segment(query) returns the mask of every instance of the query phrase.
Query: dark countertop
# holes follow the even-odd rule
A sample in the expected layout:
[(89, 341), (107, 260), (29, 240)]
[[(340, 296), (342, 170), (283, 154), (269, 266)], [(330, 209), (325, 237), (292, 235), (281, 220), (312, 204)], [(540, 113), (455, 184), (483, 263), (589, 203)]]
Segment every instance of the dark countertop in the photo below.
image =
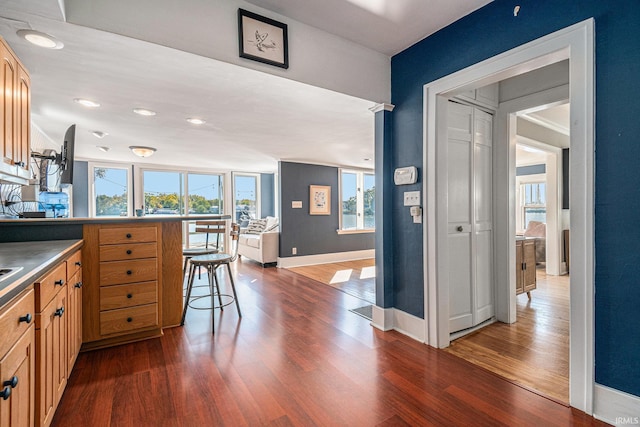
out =
[(40, 225), (65, 224), (89, 224), (128, 223), (160, 222), (183, 221), (231, 219), (231, 215), (215, 215), (149, 215), (141, 217), (107, 217), (91, 218), (87, 217), (77, 218), (36, 218), (14, 219), (4, 219), (0, 220), (0, 226)]
[(0, 308), (30, 285), (37, 279), (48, 272), (60, 262), (84, 245), (82, 240), (56, 240), (54, 241), (44, 241), (22, 242), (0, 243), (0, 268), (11, 267), (22, 267), (22, 269), (4, 280), (0, 280)]

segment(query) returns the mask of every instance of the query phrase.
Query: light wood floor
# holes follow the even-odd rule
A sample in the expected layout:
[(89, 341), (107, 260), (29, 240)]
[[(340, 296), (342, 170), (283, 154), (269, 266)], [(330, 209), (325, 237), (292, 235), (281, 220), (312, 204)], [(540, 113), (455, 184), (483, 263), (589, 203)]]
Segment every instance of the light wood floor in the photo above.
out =
[(289, 270), (330, 286), (375, 305), (375, 259), (365, 259), (363, 260), (358, 260), (290, 268)]
[(211, 334), (211, 311), (189, 309), (185, 326), (165, 330), (164, 337), (80, 354), (51, 426), (131, 427), (250, 426), (599, 426), (606, 425), (582, 413), (535, 394), (448, 353), (432, 348), (394, 331), (384, 332), (371, 327), (368, 321), (348, 310), (362, 305), (362, 300), (284, 269), (263, 268), (255, 263), (238, 261), (233, 267), (243, 316), (239, 318), (234, 306), (215, 311), (216, 335)]
[(531, 292), (531, 301), (525, 294), (517, 295), (517, 322), (511, 325), (497, 322), (454, 341), (445, 351), (458, 356), (514, 382), (565, 404), (569, 402), (569, 276), (547, 276), (543, 270), (538, 269), (537, 280), (537, 289)]

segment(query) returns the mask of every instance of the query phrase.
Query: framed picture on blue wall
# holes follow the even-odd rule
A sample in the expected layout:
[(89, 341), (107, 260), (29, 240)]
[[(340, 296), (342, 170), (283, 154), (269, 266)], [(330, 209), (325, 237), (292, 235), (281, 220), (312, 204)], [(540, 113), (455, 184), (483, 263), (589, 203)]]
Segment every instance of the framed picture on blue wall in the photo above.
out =
[(288, 32), (286, 24), (256, 14), (239, 8), (238, 12), (239, 56), (245, 58), (287, 69), (289, 65), (288, 56)]
[(310, 202), (309, 215), (331, 215), (331, 186), (310, 185)]

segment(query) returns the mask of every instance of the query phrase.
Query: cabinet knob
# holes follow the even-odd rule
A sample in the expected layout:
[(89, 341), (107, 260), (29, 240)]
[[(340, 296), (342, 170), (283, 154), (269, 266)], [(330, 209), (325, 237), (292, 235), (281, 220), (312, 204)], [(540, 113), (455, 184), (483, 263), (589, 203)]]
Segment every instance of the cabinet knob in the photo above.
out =
[(19, 161), (21, 162), (14, 163), (19, 167), (25, 167), (25, 163), (24, 161)]
[(11, 388), (7, 386), (0, 393), (0, 398), (1, 396), (3, 400), (8, 400), (11, 394)]
[(129, 323), (133, 321), (132, 317), (128, 317), (127, 319), (127, 323), (128, 321)]
[(31, 323), (32, 319), (32, 315), (29, 313), (28, 312), (25, 316), (21, 316), (19, 319), (19, 323), (20, 323), (24, 322), (28, 324)]
[(83, 264), (79, 261), (76, 261), (75, 264), (76, 266), (81, 267), (82, 265)]
[(134, 296), (130, 293), (128, 295), (127, 293), (127, 298), (130, 299)]
[(54, 312), (54, 316), (61, 317), (64, 313), (64, 307), (61, 307)]
[(3, 382), (3, 386), (10, 386), (11, 388), (15, 388), (18, 384), (18, 378), (17, 376), (13, 376), (11, 379)]
[(64, 285), (64, 281), (65, 280), (61, 279), (56, 281), (55, 280), (54, 285), (58, 285), (60, 286)]
[(73, 286), (76, 288), (81, 288), (83, 286), (83, 282), (78, 282)]
[(132, 249), (131, 251), (130, 249), (126, 251), (127, 256), (128, 255), (131, 255), (132, 253)]
[(130, 238), (133, 236), (129, 233), (127, 233), (126, 236), (126, 238)]
[(127, 270), (126, 274), (128, 275), (132, 275), (133, 271), (132, 273), (132, 270)]
[(462, 232), (463, 230), (463, 226), (458, 226), (457, 229), (458, 232)]

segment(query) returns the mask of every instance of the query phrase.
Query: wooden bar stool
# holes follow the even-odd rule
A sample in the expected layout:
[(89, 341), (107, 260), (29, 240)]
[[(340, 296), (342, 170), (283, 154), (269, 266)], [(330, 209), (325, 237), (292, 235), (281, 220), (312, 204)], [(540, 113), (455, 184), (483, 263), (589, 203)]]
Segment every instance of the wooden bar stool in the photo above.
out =
[[(220, 249), (222, 242), (222, 237), (226, 232), (226, 222), (223, 220), (197, 220), (195, 223), (195, 233), (206, 233), (205, 242), (205, 247), (192, 247), (183, 249), (184, 264), (183, 265), (183, 281), (187, 271), (187, 267), (190, 260), (195, 256), (217, 253)], [(210, 243), (210, 235), (214, 235), (212, 237)], [(215, 244), (213, 243), (214, 237), (215, 235)]]
[[(229, 305), (234, 302), (237, 308), (239, 317), (242, 317), (230, 264), (237, 259), (238, 243), (240, 228), (238, 224), (232, 222), (230, 231), (231, 243), (233, 248), (232, 253), (216, 253), (194, 256), (190, 260), (190, 265), (188, 277), (187, 291), (184, 303), (181, 325), (184, 325), (187, 309), (191, 300), (191, 296), (195, 274), (195, 269), (199, 267), (205, 267), (207, 271), (211, 299), (212, 319), (212, 333), (215, 333), (215, 317), (213, 311), (216, 308), (223, 310), (225, 306)], [(222, 265), (226, 265), (233, 295), (227, 295), (220, 292), (219, 284), (217, 274), (217, 269)], [(222, 296), (232, 298), (227, 303), (223, 303)], [(215, 306), (215, 299), (216, 295), (218, 298), (219, 306)]]

